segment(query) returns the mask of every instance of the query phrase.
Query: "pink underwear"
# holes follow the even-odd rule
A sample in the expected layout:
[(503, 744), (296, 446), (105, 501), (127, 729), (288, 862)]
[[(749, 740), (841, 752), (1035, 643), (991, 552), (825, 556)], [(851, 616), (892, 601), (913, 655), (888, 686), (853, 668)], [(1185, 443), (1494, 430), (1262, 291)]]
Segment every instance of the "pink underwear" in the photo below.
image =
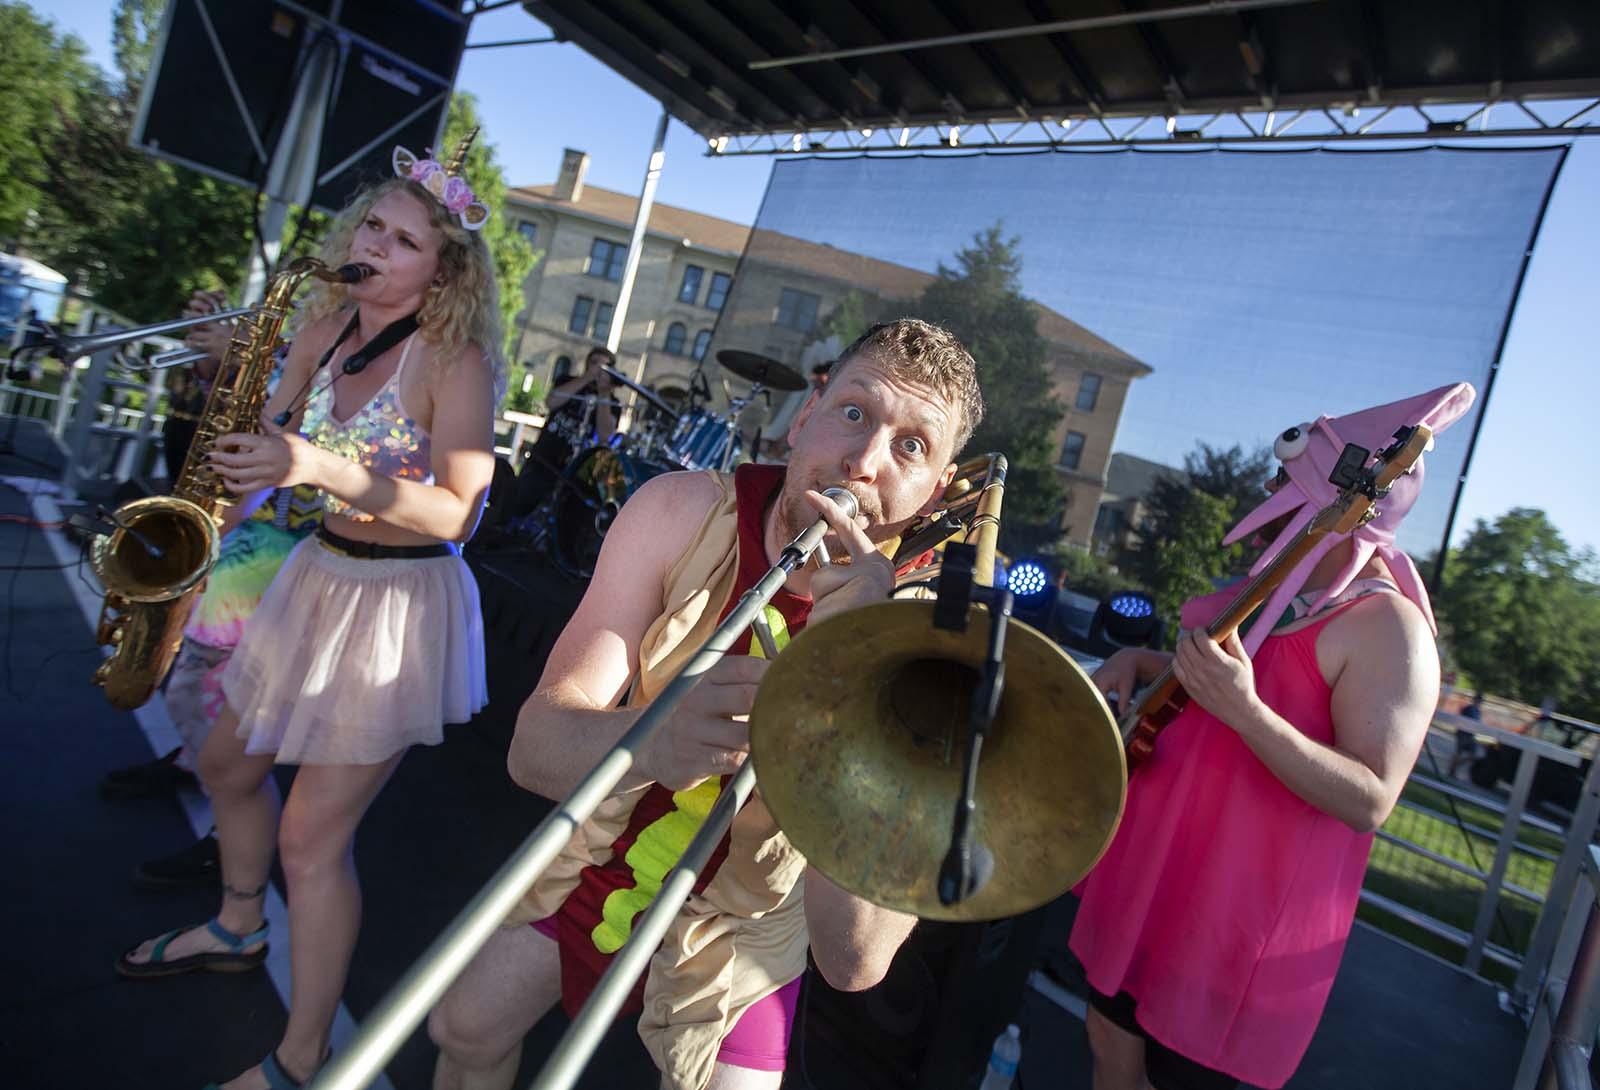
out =
[[(801, 986), (801, 978), (797, 978), (746, 1009), (732, 1029), (723, 1040), (717, 1058), (718, 1062), (736, 1067), (766, 1071), (785, 1071), (787, 1053)], [(531, 923), (538, 932), (559, 942), (555, 918), (551, 917)]]

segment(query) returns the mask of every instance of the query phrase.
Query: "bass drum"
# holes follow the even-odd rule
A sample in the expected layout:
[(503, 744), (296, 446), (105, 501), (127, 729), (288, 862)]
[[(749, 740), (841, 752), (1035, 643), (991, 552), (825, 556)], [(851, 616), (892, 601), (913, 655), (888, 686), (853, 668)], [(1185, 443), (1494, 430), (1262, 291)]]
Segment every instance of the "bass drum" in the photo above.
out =
[(627, 499), (649, 478), (680, 468), (666, 463), (644, 460), (609, 446), (596, 446), (584, 450), (568, 464), (559, 483), (553, 510), (552, 552), (558, 567), (569, 576), (587, 580), (592, 574), (606, 533)]
[(668, 455), (685, 469), (696, 470), (708, 469), (725, 470), (737, 461), (742, 446), (737, 431), (729, 426), (727, 417), (710, 414), (705, 408), (698, 407), (680, 416), (676, 430), (668, 445)]

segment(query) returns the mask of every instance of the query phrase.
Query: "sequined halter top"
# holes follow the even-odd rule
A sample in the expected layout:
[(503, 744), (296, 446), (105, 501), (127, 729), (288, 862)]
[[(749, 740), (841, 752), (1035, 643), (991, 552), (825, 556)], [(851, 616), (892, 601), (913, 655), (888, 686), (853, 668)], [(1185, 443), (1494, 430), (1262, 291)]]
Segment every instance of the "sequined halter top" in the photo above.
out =
[[(399, 393), (408, 358), (417, 336), (408, 337), (396, 370), (372, 398), (345, 421), (341, 421), (335, 416), (333, 383), (323, 383), (308, 400), (302, 430), (304, 437), (315, 446), (390, 477), (433, 484), (430, 434), (406, 411)], [(323, 512), (361, 522), (375, 521), (375, 517), (325, 492)]]

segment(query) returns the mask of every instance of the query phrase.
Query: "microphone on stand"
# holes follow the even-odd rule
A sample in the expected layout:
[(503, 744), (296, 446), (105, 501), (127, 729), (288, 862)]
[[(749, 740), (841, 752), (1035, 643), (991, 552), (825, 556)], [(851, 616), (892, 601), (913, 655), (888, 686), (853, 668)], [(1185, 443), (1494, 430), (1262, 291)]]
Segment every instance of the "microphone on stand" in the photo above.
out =
[(103, 506), (99, 506), (96, 511), (97, 517), (108, 521), (102, 522), (81, 513), (72, 515), (67, 521), (69, 525), (81, 531), (99, 536), (108, 536), (119, 529), (140, 544), (151, 558), (160, 559), (165, 555), (163, 550), (138, 531)]

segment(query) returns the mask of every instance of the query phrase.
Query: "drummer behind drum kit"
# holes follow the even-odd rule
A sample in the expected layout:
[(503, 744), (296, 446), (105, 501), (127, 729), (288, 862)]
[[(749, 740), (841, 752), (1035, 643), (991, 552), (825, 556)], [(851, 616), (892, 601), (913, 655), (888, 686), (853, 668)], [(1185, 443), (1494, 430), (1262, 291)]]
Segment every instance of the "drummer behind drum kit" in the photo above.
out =
[(726, 411), (718, 414), (711, 409), (709, 387), (702, 381), (692, 383), (687, 405), (680, 411), (651, 389), (608, 367), (601, 367), (615, 384), (632, 390), (640, 398), (632, 431), (616, 433), (607, 443), (596, 443), (593, 396), (584, 399), (589, 402), (579, 435), (566, 436), (576, 452), (565, 467), (552, 498), (525, 521), (536, 543), (545, 543), (559, 568), (572, 577), (587, 578), (592, 574), (605, 534), (624, 503), (646, 480), (663, 473), (686, 470), (731, 470), (745, 451), (739, 423), (743, 411), (770, 391), (797, 392), (807, 388), (805, 378), (787, 365), (754, 353), (736, 350), (718, 351), (716, 360), (727, 371), (754, 384), (746, 396), (730, 398)]

